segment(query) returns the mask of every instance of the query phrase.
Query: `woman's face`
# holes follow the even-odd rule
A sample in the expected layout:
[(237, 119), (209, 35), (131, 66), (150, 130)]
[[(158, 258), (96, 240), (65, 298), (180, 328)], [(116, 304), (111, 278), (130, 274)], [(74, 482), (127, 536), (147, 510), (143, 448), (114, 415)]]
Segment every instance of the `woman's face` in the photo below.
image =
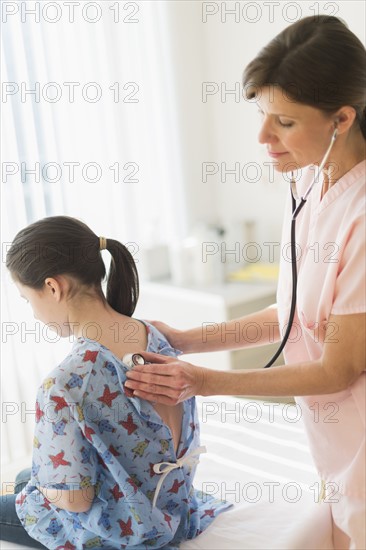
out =
[(262, 117), (262, 126), (258, 137), (259, 142), (266, 145), (269, 156), (273, 160), (276, 171), (285, 172), (304, 167), (310, 164), (319, 164), (328, 148), (334, 129), (335, 116), (326, 115), (318, 109), (296, 102), (287, 96), (285, 91), (281, 88), (273, 86), (261, 88), (261, 93), (257, 100), (257, 104)]

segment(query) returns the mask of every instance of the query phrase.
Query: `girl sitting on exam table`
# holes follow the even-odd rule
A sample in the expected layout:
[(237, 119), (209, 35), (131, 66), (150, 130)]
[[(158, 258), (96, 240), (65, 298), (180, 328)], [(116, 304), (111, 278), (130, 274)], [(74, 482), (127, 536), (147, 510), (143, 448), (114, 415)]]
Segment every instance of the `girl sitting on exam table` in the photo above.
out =
[[(199, 427), (194, 397), (175, 407), (153, 404), (132, 396), (124, 386), (128, 366), (121, 358), (128, 354), (146, 350), (172, 356), (179, 354), (153, 325), (132, 318), (139, 294), (138, 276), (133, 258), (125, 246), (115, 240), (96, 236), (87, 225), (72, 217), (57, 216), (42, 219), (26, 227), (17, 234), (7, 255), (6, 265), (22, 297), (30, 303), (36, 318), (56, 330), (61, 337), (75, 336), (71, 352), (42, 382), (37, 395), (32, 469), (17, 477), (28, 482), (19, 493), (5, 497), (1, 505), (2, 539), (34, 547), (79, 549), (84, 548), (176, 548), (180, 541), (196, 537), (213, 521), (217, 514), (232, 506), (195, 490), (192, 483), (199, 456), (205, 449), (199, 446)], [(107, 249), (112, 256), (105, 298), (101, 285), (106, 273), (101, 251)]]

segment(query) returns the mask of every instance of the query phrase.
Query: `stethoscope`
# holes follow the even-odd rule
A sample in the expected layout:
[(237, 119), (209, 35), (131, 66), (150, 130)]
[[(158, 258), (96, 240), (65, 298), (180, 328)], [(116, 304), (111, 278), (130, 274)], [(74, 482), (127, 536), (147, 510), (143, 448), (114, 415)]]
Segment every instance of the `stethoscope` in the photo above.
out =
[(272, 358), (264, 367), (265, 368), (271, 367), (279, 356), (287, 342), (293, 323), (296, 307), (297, 272), (296, 261), (296, 248), (295, 229), (296, 219), (305, 204), (310, 193), (316, 183), (318, 182), (319, 176), (323, 169), (333, 146), (337, 136), (338, 131), (337, 126), (337, 122), (335, 122), (335, 128), (328, 148), (320, 164), (317, 172), (312, 182), (301, 199), (299, 204), (297, 206), (297, 201), (299, 198), (296, 189), (296, 183), (292, 175), (290, 185), (292, 204), (291, 237), (291, 255), (292, 277), (292, 293), (290, 313), (286, 331), (282, 341), (278, 349)]

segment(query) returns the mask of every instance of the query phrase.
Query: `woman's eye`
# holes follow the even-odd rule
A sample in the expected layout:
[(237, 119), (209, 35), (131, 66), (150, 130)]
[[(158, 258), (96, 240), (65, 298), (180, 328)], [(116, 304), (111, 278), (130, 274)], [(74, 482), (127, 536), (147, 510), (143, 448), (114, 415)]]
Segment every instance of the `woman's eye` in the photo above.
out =
[(292, 122), (288, 123), (282, 122), (280, 119), (279, 121), (280, 125), (283, 127), (289, 127), (293, 126), (293, 123)]

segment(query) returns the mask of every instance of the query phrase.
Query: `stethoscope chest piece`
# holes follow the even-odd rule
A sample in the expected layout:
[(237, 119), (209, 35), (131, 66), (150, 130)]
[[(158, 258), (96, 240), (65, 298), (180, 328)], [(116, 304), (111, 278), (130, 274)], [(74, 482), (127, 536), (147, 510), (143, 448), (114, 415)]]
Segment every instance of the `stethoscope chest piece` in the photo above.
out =
[(146, 363), (142, 355), (138, 353), (128, 353), (123, 356), (122, 361), (124, 363), (128, 366), (129, 369), (131, 369), (136, 365), (141, 365), (146, 364)]

